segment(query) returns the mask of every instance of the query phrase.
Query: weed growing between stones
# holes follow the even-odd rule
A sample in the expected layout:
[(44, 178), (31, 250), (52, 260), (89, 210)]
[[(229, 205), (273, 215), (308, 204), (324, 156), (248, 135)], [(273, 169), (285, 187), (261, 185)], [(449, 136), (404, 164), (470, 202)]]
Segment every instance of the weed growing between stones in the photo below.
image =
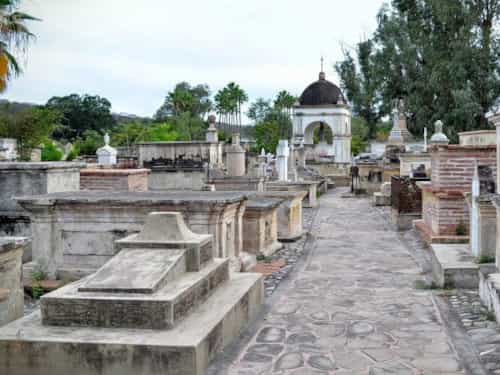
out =
[(433, 281), (430, 283), (427, 282), (423, 280), (416, 280), (414, 283), (414, 285), (415, 289), (422, 290), (434, 290), (439, 289), (438, 285)]

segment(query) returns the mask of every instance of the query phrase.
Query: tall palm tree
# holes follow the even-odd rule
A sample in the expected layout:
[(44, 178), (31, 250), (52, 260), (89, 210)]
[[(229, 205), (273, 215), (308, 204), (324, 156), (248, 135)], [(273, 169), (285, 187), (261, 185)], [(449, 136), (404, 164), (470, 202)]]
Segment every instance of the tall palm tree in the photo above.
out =
[(291, 116), (292, 109), (297, 99), (297, 98), (284, 89), (277, 94), (275, 101), (274, 99), (274, 105), (276, 109), (288, 115), (289, 116)]
[(20, 74), (22, 70), (15, 56), (15, 52), (19, 52), (24, 53), (28, 44), (34, 37), (27, 27), (25, 22), (39, 19), (25, 13), (17, 11), (19, 0), (0, 0), (0, 93), (6, 89), (8, 80)]
[(231, 99), (233, 114), (235, 118), (235, 123), (237, 123), (241, 131), (242, 121), (242, 112), (241, 108), (244, 103), (248, 101), (248, 95), (239, 85), (234, 82), (230, 82), (227, 86)]

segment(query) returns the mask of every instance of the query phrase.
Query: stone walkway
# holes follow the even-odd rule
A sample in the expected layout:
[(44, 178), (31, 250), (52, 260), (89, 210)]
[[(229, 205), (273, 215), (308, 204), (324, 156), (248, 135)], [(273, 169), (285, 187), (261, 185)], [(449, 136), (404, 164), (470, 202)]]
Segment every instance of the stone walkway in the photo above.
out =
[(444, 374), (465, 374), (450, 344), (431, 291), (415, 289), (415, 280), (422, 280), (422, 271), (396, 232), (392, 231), (380, 211), (374, 209), (369, 199), (341, 199), (341, 189), (321, 197), (321, 205), (314, 222), (312, 248), (303, 264), (299, 264), (268, 300), (263, 316), (241, 338), (218, 357), (208, 370), (207, 374), (261, 375), (268, 374), (315, 375)]

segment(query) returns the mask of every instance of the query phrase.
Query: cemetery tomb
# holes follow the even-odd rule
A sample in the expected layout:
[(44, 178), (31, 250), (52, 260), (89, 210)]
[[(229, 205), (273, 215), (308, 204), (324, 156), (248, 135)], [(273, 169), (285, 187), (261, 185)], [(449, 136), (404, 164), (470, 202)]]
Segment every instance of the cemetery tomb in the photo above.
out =
[(54, 375), (74, 373), (85, 375), (103, 374), (180, 375), (192, 374), (201, 375), (214, 355), (232, 341), (246, 324), (255, 318), (263, 301), (262, 275), (250, 273), (229, 274), (229, 259), (213, 257), (218, 252), (213, 247), (212, 235), (195, 234), (187, 227), (180, 212), (155, 212), (148, 215), (142, 231), (119, 241), (120, 252), (112, 258), (95, 273), (43, 296), (41, 300), (41, 310), (14, 322), (0, 329), (0, 372), (15, 375), (33, 374)]
[(147, 215), (153, 211), (171, 211), (182, 212), (186, 221), (192, 230), (198, 233), (213, 234), (212, 240), (218, 256), (230, 259), (232, 270), (239, 271), (240, 267), (239, 257), (242, 250), (242, 220), (246, 202), (246, 195), (236, 192), (123, 192), (101, 191), (79, 191), (81, 192), (59, 193), (36, 196), (21, 197), (17, 201), (29, 214), (32, 220), (33, 242), (33, 262), (24, 266), (27, 273), (40, 261), (47, 265), (49, 278), (78, 279), (93, 272), (111, 258), (117, 251), (114, 246), (115, 241), (140, 230)]
[(24, 306), (24, 293), (22, 283), (22, 259), (24, 250), (29, 243), (28, 238), (18, 237), (0, 237), (0, 326), (23, 316)]

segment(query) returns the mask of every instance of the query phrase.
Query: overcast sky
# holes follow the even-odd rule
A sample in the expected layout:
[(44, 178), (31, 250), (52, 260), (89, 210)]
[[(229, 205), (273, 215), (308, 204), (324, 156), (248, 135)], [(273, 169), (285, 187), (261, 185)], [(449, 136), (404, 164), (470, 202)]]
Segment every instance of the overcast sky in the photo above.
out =
[(327, 78), (338, 83), (332, 65), (342, 57), (342, 44), (352, 45), (371, 34), (376, 25), (376, 14), (384, 1), (377, 0), (159, 0), (21, 0), (22, 9), (44, 21), (31, 24), (31, 29), (37, 36), (36, 42), (29, 48), (24, 75), (12, 82), (8, 91), (0, 96), (9, 100), (45, 103), (51, 96), (75, 93), (97, 94), (110, 99), (114, 111), (151, 116), (161, 104), (165, 95), (177, 82), (208, 83), (213, 93), (232, 80), (243, 86), (252, 100), (258, 97), (270, 98), (283, 88), (297, 95), (317, 77), (320, 67), (320, 56), (324, 55)]

